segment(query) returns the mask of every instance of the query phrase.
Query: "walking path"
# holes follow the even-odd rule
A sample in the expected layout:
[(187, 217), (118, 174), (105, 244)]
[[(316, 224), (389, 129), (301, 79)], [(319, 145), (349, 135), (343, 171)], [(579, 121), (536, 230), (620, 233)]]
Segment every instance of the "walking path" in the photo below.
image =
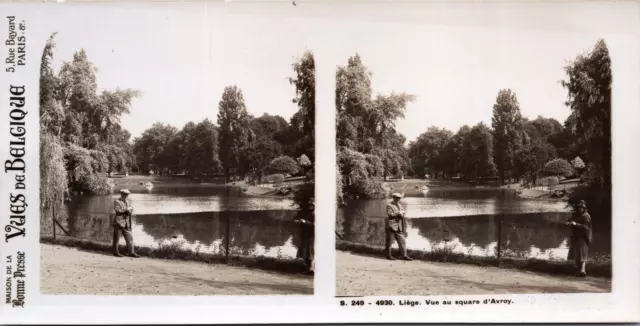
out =
[(590, 277), (584, 278), (565, 276), (553, 276), (518, 270), (513, 270), (494, 267), (484, 267), (462, 264), (439, 263), (420, 261), (389, 261), (381, 257), (376, 257), (357, 255), (342, 251), (336, 251), (337, 265), (337, 295), (342, 296), (391, 295), (468, 295), (491, 294), (546, 293), (607, 292), (611, 292), (611, 279)]
[(91, 252), (63, 246), (41, 244), (41, 294), (87, 294), (110, 295), (257, 295), (292, 294), (313, 294), (313, 277), (300, 275), (290, 275), (219, 264), (146, 258), (115, 257), (102, 252)]

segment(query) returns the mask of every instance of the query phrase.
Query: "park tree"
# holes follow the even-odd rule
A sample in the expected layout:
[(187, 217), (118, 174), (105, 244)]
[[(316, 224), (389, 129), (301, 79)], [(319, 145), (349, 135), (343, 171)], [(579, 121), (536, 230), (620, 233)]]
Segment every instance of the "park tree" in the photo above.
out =
[(289, 81), (295, 88), (295, 97), (291, 100), (298, 105), (298, 110), (289, 121), (290, 129), (287, 135), (291, 139), (295, 140), (288, 148), (287, 154), (293, 157), (297, 157), (304, 154), (313, 162), (315, 162), (315, 60), (312, 52), (306, 52), (296, 59), (292, 65), (294, 76), (290, 77)]
[(280, 116), (276, 115), (270, 115), (266, 113), (259, 117), (249, 117), (250, 122), (249, 124), (251, 129), (255, 135), (256, 139), (265, 137), (272, 138), (277, 138), (281, 134), (285, 132), (289, 127), (289, 123), (285, 119)]
[(336, 120), (338, 146), (358, 151), (363, 151), (363, 146), (366, 142), (364, 138), (365, 133), (364, 121), (372, 96), (372, 91), (371, 84), (372, 74), (364, 65), (358, 54), (349, 58), (346, 66), (338, 68), (336, 74), (336, 89), (335, 100), (337, 113)]
[(195, 135), (197, 124), (191, 121), (189, 121), (172, 137), (167, 148), (166, 147), (164, 156), (168, 159), (167, 163), (171, 172), (176, 174), (181, 173), (186, 173), (193, 176), (198, 172), (190, 168), (197, 163), (192, 161), (195, 157), (195, 156), (188, 154), (196, 150)]
[(450, 138), (446, 145), (444, 155), (448, 164), (449, 174), (451, 175), (462, 174), (462, 165), (464, 162), (464, 157), (461, 156), (463, 147), (471, 129), (468, 125), (464, 125)]
[(118, 123), (110, 127), (110, 131), (105, 138), (106, 140), (98, 145), (97, 150), (106, 154), (108, 163), (107, 172), (110, 177), (113, 171), (119, 171), (128, 172), (135, 163), (135, 156), (133, 152), (133, 147), (130, 141), (131, 136), (129, 132), (121, 127)]
[(99, 134), (96, 132), (95, 127), (92, 123), (96, 118), (92, 109), (97, 101), (97, 83), (95, 74), (97, 70), (89, 60), (84, 50), (80, 50), (74, 54), (72, 62), (64, 62), (59, 73), (59, 88), (58, 90), (59, 98), (65, 109), (65, 122), (63, 128), (63, 140), (69, 143), (77, 145), (86, 148), (94, 148), (98, 143)]
[(386, 181), (387, 176), (391, 174), (393, 175), (404, 174), (406, 170), (408, 155), (404, 146), (406, 139), (395, 130), (395, 123), (396, 119), (404, 117), (404, 111), (407, 105), (414, 97), (404, 93), (393, 93), (389, 95), (383, 95), (379, 94), (370, 104), (361, 119), (363, 128), (359, 131), (362, 135), (359, 139), (363, 141), (358, 147), (361, 152), (379, 157), (382, 161), (384, 167), (383, 172), (383, 177)]
[(98, 194), (106, 194), (112, 190), (107, 182), (106, 174), (108, 167), (108, 161), (106, 155), (102, 151), (93, 150), (74, 144), (67, 144), (64, 149), (65, 164), (69, 181), (69, 188), (76, 191)]
[(190, 138), (189, 145), (183, 155), (189, 164), (185, 166), (190, 175), (200, 175), (213, 174), (217, 172), (221, 169), (221, 164), (219, 159), (218, 140), (218, 134), (216, 126), (207, 118), (196, 125)]
[(170, 146), (171, 142), (178, 131), (176, 127), (158, 122), (153, 124), (151, 128), (145, 130), (139, 138), (134, 139), (134, 146), (133, 150), (136, 158), (138, 167), (143, 171), (147, 173), (153, 171), (159, 174), (170, 173), (169, 169), (173, 164), (173, 159), (167, 150)]
[(63, 62), (57, 74), (52, 67), (55, 46), (53, 33), (44, 48), (41, 63), (40, 100), (41, 150), (42, 157), (41, 166), (43, 197), (43, 207), (59, 206), (68, 190), (80, 191), (97, 194), (108, 193), (110, 189), (106, 175), (114, 171), (125, 171), (135, 164), (133, 152), (129, 142), (130, 134), (122, 128), (120, 121), (121, 115), (128, 114), (134, 98), (139, 96), (139, 92), (129, 89), (106, 90), (99, 92), (97, 87), (96, 68), (82, 49), (76, 52), (70, 62)]
[(413, 142), (409, 145), (409, 155), (413, 172), (422, 177), (427, 173), (435, 176), (442, 175), (448, 170), (452, 163), (447, 154), (447, 146), (454, 133), (444, 128), (440, 128), (432, 126), (427, 129), (427, 131), (418, 136), (417, 140)]
[[(342, 185), (342, 191), (352, 192), (349, 196), (362, 196), (366, 197), (377, 196), (379, 188), (374, 185), (380, 182), (374, 178), (380, 177), (385, 178), (391, 174), (404, 174), (408, 167), (408, 153), (404, 145), (406, 139), (395, 130), (395, 120), (403, 117), (407, 105), (415, 98), (411, 95), (404, 93), (378, 94), (374, 98), (371, 87), (372, 74), (364, 65), (358, 53), (348, 60), (347, 66), (337, 68), (336, 77), (336, 132), (338, 165), (345, 181)], [(340, 192), (338, 196), (344, 195)]]
[(523, 124), (525, 131), (531, 140), (532, 142), (538, 139), (543, 141), (547, 141), (553, 136), (563, 131), (564, 129), (562, 124), (556, 120), (552, 118), (546, 118), (539, 116), (534, 120), (530, 120), (524, 119)]
[(248, 145), (247, 157), (248, 171), (253, 179), (259, 182), (267, 171), (271, 162), (282, 154), (282, 149), (280, 144), (272, 139), (265, 137), (260, 137)]
[(566, 105), (570, 108), (574, 119), (573, 132), (586, 147), (586, 158), (595, 171), (593, 180), (589, 183), (600, 189), (610, 189), (611, 181), (611, 86), (612, 80), (610, 55), (604, 40), (599, 40), (591, 52), (580, 55), (564, 69), (568, 79), (561, 82), (568, 92), (568, 99)]
[(249, 126), (249, 118), (241, 89), (234, 85), (225, 87), (219, 105), (219, 111), (217, 117), (217, 121), (219, 128), (219, 156), (227, 182), (231, 181), (231, 176), (237, 174), (244, 174), (245, 170), (243, 168), (246, 164), (246, 151), (250, 142), (253, 138), (253, 133)]
[(382, 161), (376, 155), (365, 154), (346, 148), (338, 153), (337, 162), (338, 160), (338, 168), (342, 176), (341, 180), (342, 192), (338, 189), (338, 198), (344, 198), (346, 194), (350, 197), (357, 197), (361, 196), (365, 197), (374, 198), (384, 196), (385, 193), (381, 183), (375, 177), (382, 177), (384, 169)]
[(292, 64), (294, 75), (289, 81), (295, 87), (296, 95), (292, 101), (297, 104), (299, 109), (290, 120), (290, 130), (288, 134), (294, 136), (297, 140), (288, 152), (293, 157), (299, 157), (300, 164), (294, 160), (297, 166), (303, 168), (307, 178), (294, 194), (294, 205), (299, 209), (304, 211), (308, 210), (309, 202), (315, 198), (315, 105), (316, 98), (315, 95), (315, 59), (312, 52), (307, 51)]
[(295, 86), (296, 91), (296, 95), (292, 102), (297, 104), (299, 108), (298, 115), (299, 119), (297, 119), (296, 123), (293, 127), (304, 132), (314, 139), (315, 123), (315, 60), (312, 52), (306, 52), (292, 64), (295, 76), (289, 79), (290, 83)]
[(408, 152), (407, 148), (405, 147), (406, 137), (390, 129), (389, 134), (386, 138), (384, 147), (381, 145), (372, 149), (371, 154), (377, 156), (382, 160), (383, 168), (383, 179), (386, 180), (389, 175), (397, 176), (400, 175), (405, 175), (410, 168)]
[(496, 166), (493, 160), (493, 136), (491, 131), (485, 124), (481, 122), (470, 129), (464, 140), (460, 151), (460, 155), (463, 159), (459, 162), (460, 171), (464, 176), (466, 180), (474, 180), (480, 177), (492, 176), (496, 174)]
[[(63, 140), (71, 145), (105, 154), (85, 156), (77, 147), (67, 151), (67, 155), (81, 155), (77, 157), (69, 157), (67, 161), (82, 162), (89, 157), (101, 157), (100, 162), (96, 161), (89, 165), (96, 167), (95, 171), (87, 174), (81, 178), (89, 183), (74, 180), (73, 184), (80, 188), (88, 188), (83, 186), (92, 183), (90, 189), (108, 189), (105, 184), (98, 186), (97, 173), (107, 172), (109, 174), (115, 170), (123, 171), (132, 165), (132, 152), (129, 142), (130, 134), (120, 126), (120, 116), (129, 113), (132, 102), (140, 93), (130, 89), (110, 91), (105, 90), (98, 94), (96, 74), (97, 69), (89, 60), (85, 50), (80, 50), (74, 54), (72, 61), (63, 63), (59, 74), (58, 97), (63, 106), (66, 113), (61, 135)], [(102, 158), (106, 158), (106, 164), (102, 164)], [(71, 173), (72, 178), (78, 174)], [(70, 164), (71, 169), (76, 165)]]
[(505, 178), (508, 173), (511, 173), (514, 166), (516, 152), (526, 143), (522, 117), (517, 99), (515, 93), (509, 89), (504, 89), (499, 91), (496, 101), (493, 107), (492, 127), (493, 129), (493, 150), (494, 160), (498, 170), (501, 184), (505, 184)]
[(555, 147), (542, 139), (539, 138), (524, 146), (516, 152), (515, 163), (515, 169), (517, 174), (522, 176), (534, 185), (536, 185), (536, 183), (547, 162), (557, 157), (557, 155)]
[(596, 227), (607, 228), (611, 226), (612, 209), (611, 168), (611, 89), (612, 77), (610, 56), (605, 41), (601, 39), (597, 41), (593, 49), (589, 52), (579, 55), (565, 67), (566, 79), (561, 82), (568, 93), (568, 98), (566, 104), (571, 110), (571, 115), (567, 122), (569, 129), (576, 138), (574, 146), (580, 150), (573, 151), (569, 157), (580, 156), (584, 158), (587, 163), (585, 176), (588, 186), (576, 189), (569, 198), (569, 202), (573, 203), (578, 200), (585, 200), (589, 207), (589, 211), (594, 217), (593, 222)]

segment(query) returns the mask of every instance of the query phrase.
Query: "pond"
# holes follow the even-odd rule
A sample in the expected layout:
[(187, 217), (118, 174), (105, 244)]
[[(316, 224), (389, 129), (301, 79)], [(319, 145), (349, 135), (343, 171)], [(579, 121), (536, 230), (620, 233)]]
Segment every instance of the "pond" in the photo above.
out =
[[(502, 254), (506, 256), (552, 260), (564, 260), (568, 253), (568, 239), (571, 231), (562, 224), (571, 217), (571, 212), (564, 202), (520, 199), (515, 192), (503, 189), (491, 188), (462, 188), (458, 189), (431, 189), (426, 195), (410, 193), (400, 201), (406, 212), (408, 233), (407, 248), (428, 251), (441, 250), (477, 256), (495, 256), (498, 242), (498, 230), (500, 230)], [(385, 246), (385, 208), (390, 199), (382, 200), (361, 200), (349, 202), (347, 206), (338, 210), (336, 230), (345, 240), (355, 242), (379, 246)], [(590, 250), (590, 256), (609, 255), (611, 248), (609, 232), (600, 232), (596, 229), (594, 233), (594, 240)]]
[[(181, 187), (177, 188), (165, 187), (133, 192), (129, 197), (134, 208), (134, 214), (132, 218), (132, 232), (137, 246), (156, 247), (161, 244), (173, 243), (182, 247), (203, 252), (224, 254), (228, 231), (230, 254), (289, 258), (297, 256), (298, 230), (292, 220), (296, 212), (290, 199), (268, 197), (253, 197), (244, 195), (239, 188), (219, 186), (217, 187)], [(77, 196), (68, 204), (58, 218), (73, 237), (107, 243), (111, 243), (112, 236), (111, 215), (113, 211), (113, 202), (119, 195), (114, 194), (101, 196)], [(125, 243), (121, 237), (121, 244)]]

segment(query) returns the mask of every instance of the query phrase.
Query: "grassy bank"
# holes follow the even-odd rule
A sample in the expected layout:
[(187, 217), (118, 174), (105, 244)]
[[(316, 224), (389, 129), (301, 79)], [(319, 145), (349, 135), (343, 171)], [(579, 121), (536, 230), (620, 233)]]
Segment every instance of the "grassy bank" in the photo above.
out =
[[(571, 192), (578, 186), (578, 182), (572, 182), (557, 184), (553, 186), (541, 186), (533, 188), (524, 188), (521, 184), (517, 183), (500, 186), (496, 185), (484, 185), (474, 186), (467, 182), (462, 180), (428, 179), (392, 179), (385, 181), (380, 180), (385, 183), (394, 191), (406, 192), (412, 194), (418, 192), (421, 187), (426, 186), (429, 188), (441, 190), (453, 190), (462, 188), (475, 189), (479, 190), (484, 189), (499, 188), (512, 190), (518, 193), (519, 198), (566, 201)], [(553, 192), (557, 190), (564, 190), (567, 195), (560, 197), (555, 197)]]
[[(437, 250), (430, 252), (409, 249), (407, 254), (416, 260), (440, 262), (459, 264), (469, 264), (479, 266), (497, 266), (503, 268), (524, 270), (554, 275), (575, 275), (576, 270), (572, 262), (566, 261), (552, 261), (536, 259), (523, 259), (507, 257), (503, 258), (499, 262), (496, 257), (487, 257), (473, 256), (455, 253), (447, 250)], [(357, 254), (372, 255), (377, 256), (383, 259), (385, 255), (384, 247), (382, 247), (339, 240), (336, 243), (336, 250), (348, 251)], [(589, 262), (587, 266), (587, 273), (592, 276), (605, 277), (611, 278), (612, 272), (612, 264), (610, 259), (608, 260), (599, 260)], [(399, 254), (397, 249), (393, 249), (395, 256)]]
[[(163, 244), (156, 248), (142, 247), (135, 246), (135, 250), (138, 255), (151, 258), (177, 260), (193, 261), (214, 264), (215, 263), (280, 272), (290, 274), (304, 273), (307, 269), (301, 260), (266, 257), (250, 257), (246, 256), (230, 255), (228, 263), (225, 256), (221, 254), (204, 253), (181, 248), (177, 245), (173, 244)], [(104, 243), (67, 237), (57, 237), (55, 241), (52, 237), (44, 236), (40, 240), (41, 243), (60, 245), (91, 251), (99, 252), (112, 253), (112, 245)], [(126, 253), (126, 247), (121, 244), (120, 249), (120, 253)]]
[[(248, 196), (270, 197), (279, 198), (293, 198), (296, 191), (304, 184), (304, 180), (299, 178), (294, 178), (292, 179), (288, 179), (278, 184), (274, 184), (270, 187), (249, 184), (244, 181), (231, 182), (226, 184), (227, 186), (234, 187), (242, 189), (243, 193)], [(280, 187), (289, 187), (291, 190), (291, 192), (285, 195), (278, 192)]]
[[(500, 187), (502, 188), (517, 191), (519, 198), (565, 201), (570, 197), (573, 192), (579, 185), (579, 179), (565, 180), (560, 183), (545, 181), (545, 179), (535, 187), (527, 188), (522, 186), (520, 183), (508, 184)], [(563, 193), (559, 195), (555, 193), (557, 190)]]

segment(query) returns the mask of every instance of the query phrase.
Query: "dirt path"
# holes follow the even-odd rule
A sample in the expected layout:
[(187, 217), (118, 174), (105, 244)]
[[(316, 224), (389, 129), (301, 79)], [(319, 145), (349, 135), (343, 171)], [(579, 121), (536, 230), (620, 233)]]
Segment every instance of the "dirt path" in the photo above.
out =
[(208, 264), (196, 262), (178, 261), (144, 258), (114, 257), (105, 253), (84, 251), (69, 247), (41, 244), (41, 294), (87, 294), (110, 295), (220, 295), (313, 294), (313, 277), (290, 275), (218, 264)]
[(471, 265), (438, 263), (419, 261), (389, 261), (383, 258), (357, 255), (341, 251), (336, 251), (337, 266), (337, 296), (395, 295), (463, 295), (486, 294), (547, 293), (600, 292), (611, 292), (611, 279), (589, 277), (585, 278), (562, 276), (552, 276), (530, 272), (489, 267), (480, 267)]

